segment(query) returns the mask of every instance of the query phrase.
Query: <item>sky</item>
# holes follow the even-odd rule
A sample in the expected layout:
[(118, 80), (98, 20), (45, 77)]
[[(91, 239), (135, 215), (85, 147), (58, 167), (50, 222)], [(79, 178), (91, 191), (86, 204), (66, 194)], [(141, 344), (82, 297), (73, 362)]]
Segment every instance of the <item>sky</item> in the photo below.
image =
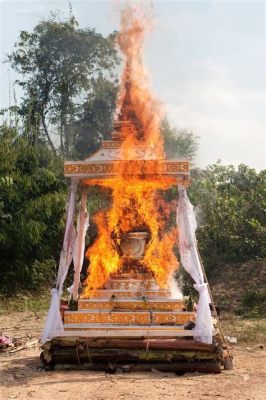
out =
[[(178, 128), (192, 130), (199, 138), (199, 149), (195, 164), (201, 168), (220, 160), (225, 164), (237, 165), (243, 163), (259, 170), (266, 168), (266, 104), (265, 100), (266, 74), (266, 2), (253, 0), (247, 1), (200, 1), (175, 1), (153, 1), (155, 16), (155, 28), (146, 39), (145, 50), (145, 64), (149, 73), (153, 92), (160, 101), (172, 125)], [(63, 19), (69, 15), (69, 1), (24, 1), (0, 0), (0, 53), (1, 61), (5, 60), (7, 53), (11, 52), (21, 30), (31, 31), (38, 22), (48, 16), (50, 12), (60, 10)], [(99, 32), (106, 35), (119, 28), (119, 1), (81, 1), (71, 0), (73, 13), (82, 27), (93, 27)], [(12, 87), (17, 77), (7, 64), (1, 64), (0, 75), (0, 108), (7, 107), (12, 100)], [(18, 98), (21, 93), (16, 89)]]

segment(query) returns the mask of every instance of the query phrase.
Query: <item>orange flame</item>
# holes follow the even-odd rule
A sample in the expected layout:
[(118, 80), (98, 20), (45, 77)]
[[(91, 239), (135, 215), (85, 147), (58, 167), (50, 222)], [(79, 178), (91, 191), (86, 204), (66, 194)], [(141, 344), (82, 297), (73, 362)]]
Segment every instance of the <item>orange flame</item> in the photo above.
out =
[(124, 152), (124, 158), (131, 159), (131, 149), (139, 145), (139, 141), (141, 138), (142, 144), (154, 149), (158, 160), (164, 158), (163, 141), (160, 132), (160, 125), (162, 114), (160, 103), (153, 96), (149, 88), (149, 82), (147, 73), (143, 64), (144, 38), (151, 26), (151, 16), (142, 7), (131, 7), (127, 6), (121, 13), (120, 32), (118, 36), (118, 44), (125, 58), (125, 67), (123, 72), (121, 90), (118, 97), (118, 107), (121, 111), (121, 119), (127, 121), (136, 118), (140, 129), (136, 129), (126, 134), (122, 145)]
[[(99, 211), (94, 218), (98, 228), (98, 236), (93, 244), (88, 249), (86, 255), (90, 261), (89, 272), (82, 297), (90, 297), (93, 290), (103, 287), (111, 273), (117, 272), (122, 269), (125, 261), (112, 243), (112, 234), (119, 238), (121, 234), (144, 231), (149, 233), (150, 239), (143, 258), (137, 262), (132, 260), (137, 271), (140, 267), (152, 272), (159, 287), (167, 287), (174, 271), (179, 266), (174, 253), (173, 248), (177, 240), (177, 228), (167, 229), (167, 221), (173, 208), (173, 204), (169, 204), (163, 200), (160, 191), (168, 189), (176, 183), (175, 177), (163, 177), (158, 174), (160, 163), (164, 156), (163, 142), (160, 131), (161, 112), (159, 102), (154, 99), (149, 89), (147, 75), (142, 63), (143, 43), (148, 19), (140, 18), (137, 10), (128, 7), (122, 12), (121, 21), (121, 27), (118, 39), (118, 43), (125, 58), (125, 65), (122, 77), (121, 91), (118, 97), (118, 115), (115, 123), (116, 133), (112, 138), (121, 142), (122, 161), (117, 161), (119, 174), (114, 179), (93, 179), (82, 182), (87, 185), (98, 185), (104, 188), (112, 188), (112, 205), (108, 211)], [(145, 165), (145, 175), (143, 175), (143, 162), (139, 160), (134, 160), (135, 148), (150, 148), (152, 156), (149, 162), (144, 161)]]

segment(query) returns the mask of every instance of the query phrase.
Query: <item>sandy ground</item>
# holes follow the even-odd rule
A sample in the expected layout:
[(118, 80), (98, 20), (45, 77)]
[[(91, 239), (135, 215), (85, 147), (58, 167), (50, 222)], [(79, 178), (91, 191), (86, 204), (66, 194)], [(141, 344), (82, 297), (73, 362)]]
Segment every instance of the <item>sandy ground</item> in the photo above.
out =
[[(79, 371), (52, 371), (47, 372), (40, 369), (39, 348), (22, 350), (15, 353), (0, 353), (0, 400), (15, 399), (25, 399), (88, 400), (121, 400), (140, 399), (149, 400), (166, 399), (170, 400), (175, 399), (199, 400), (212, 399), (266, 400), (266, 352), (265, 347), (260, 349), (257, 342), (250, 345), (235, 345), (232, 349), (235, 367), (233, 371), (225, 371), (220, 374), (210, 374), (188, 373), (180, 376), (170, 373), (151, 372), (147, 373), (117, 373), (112, 375), (101, 372)], [(41, 328), (44, 319), (35, 314), (23, 313), (13, 313), (15, 314), (0, 317), (0, 325), (4, 334), (15, 332), (17, 336), (31, 332), (36, 338)]]

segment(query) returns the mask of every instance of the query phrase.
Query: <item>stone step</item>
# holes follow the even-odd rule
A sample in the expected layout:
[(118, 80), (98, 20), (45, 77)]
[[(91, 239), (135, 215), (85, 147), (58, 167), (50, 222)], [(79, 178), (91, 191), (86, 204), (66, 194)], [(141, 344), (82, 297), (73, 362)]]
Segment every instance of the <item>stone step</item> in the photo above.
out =
[(184, 306), (183, 300), (179, 300), (163, 299), (159, 300), (155, 299), (146, 300), (140, 299), (135, 300), (133, 299), (116, 299), (112, 300), (106, 299), (96, 299), (80, 299), (78, 302), (78, 310), (95, 309), (118, 310), (146, 310), (169, 311), (181, 311)]
[(188, 322), (195, 319), (194, 313), (189, 312), (163, 311), (119, 311), (97, 310), (81, 310), (77, 311), (66, 311), (64, 314), (64, 324), (78, 324), (82, 323), (99, 324), (135, 324), (144, 325), (155, 324), (153, 325), (170, 324), (183, 325)]
[(153, 298), (164, 299), (166, 298), (171, 299), (171, 291), (167, 290), (123, 290), (119, 289), (115, 290), (109, 289), (97, 289), (99, 290), (91, 291), (90, 294), (90, 298), (94, 298), (111, 299), (122, 298), (139, 299), (143, 299), (144, 296), (147, 299)]

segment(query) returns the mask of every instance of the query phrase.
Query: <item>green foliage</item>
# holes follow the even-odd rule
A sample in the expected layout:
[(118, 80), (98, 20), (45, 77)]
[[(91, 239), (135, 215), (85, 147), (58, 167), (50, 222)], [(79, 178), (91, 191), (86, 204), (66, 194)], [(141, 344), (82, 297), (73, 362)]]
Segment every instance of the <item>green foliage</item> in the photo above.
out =
[(117, 86), (112, 82), (101, 76), (93, 82), (93, 91), (86, 99), (76, 121), (70, 126), (67, 128), (72, 130), (73, 134), (73, 158), (82, 159), (95, 152), (100, 146), (102, 140), (111, 140), (112, 124), (113, 116), (115, 108), (117, 92)]
[(35, 146), (30, 145), (26, 139), (18, 135), (15, 128), (9, 128), (4, 124), (0, 129), (0, 183), (1, 187), (0, 198), (0, 236), (1, 274), (0, 289), (15, 290), (20, 287), (32, 289), (36, 289), (40, 284), (45, 284), (55, 278), (56, 264), (62, 240), (66, 192), (65, 184), (61, 174), (62, 168), (62, 162), (52, 154), (46, 144)]
[(249, 289), (244, 296), (240, 305), (236, 310), (237, 314), (244, 316), (253, 317), (266, 317), (266, 289), (265, 287), (263, 288), (258, 289), (260, 290), (254, 289)]
[(198, 217), (200, 224), (197, 233), (201, 253), (204, 259), (206, 266), (210, 273), (218, 266), (227, 262), (239, 262), (251, 259), (260, 259), (266, 257), (265, 192), (265, 186), (266, 170), (259, 173), (245, 165), (241, 164), (237, 169), (230, 165), (225, 167), (219, 163), (213, 165), (202, 171), (195, 170), (192, 175), (193, 182), (188, 194), (193, 204), (197, 205)]
[[(118, 61), (114, 43), (115, 35), (113, 34), (105, 38), (100, 34), (96, 33), (94, 29), (80, 29), (74, 16), (60, 23), (54, 15), (49, 19), (44, 20), (37, 24), (32, 33), (22, 31), (13, 51), (8, 57), (11, 66), (22, 76), (17, 82), (24, 90), (25, 95), (21, 104), (17, 109), (24, 120), (24, 133), (33, 144), (44, 138), (55, 152), (55, 146), (51, 136), (51, 130), (60, 137), (60, 152), (68, 156), (72, 153), (73, 137), (74, 133), (71, 128), (76, 120), (76, 117), (93, 98), (99, 96), (97, 81), (103, 77), (110, 87), (114, 87), (112, 72)], [(97, 136), (95, 132), (91, 132), (92, 140)], [(99, 109), (93, 113), (99, 117)], [(106, 94), (101, 92), (104, 99)]]
[(196, 152), (198, 148), (198, 137), (193, 134), (193, 132), (187, 130), (174, 128), (171, 127), (167, 119), (164, 119), (161, 124), (161, 131), (163, 135), (164, 139), (164, 144), (166, 156), (169, 159), (173, 159), (175, 158), (180, 159), (184, 159), (192, 161), (195, 156)]

